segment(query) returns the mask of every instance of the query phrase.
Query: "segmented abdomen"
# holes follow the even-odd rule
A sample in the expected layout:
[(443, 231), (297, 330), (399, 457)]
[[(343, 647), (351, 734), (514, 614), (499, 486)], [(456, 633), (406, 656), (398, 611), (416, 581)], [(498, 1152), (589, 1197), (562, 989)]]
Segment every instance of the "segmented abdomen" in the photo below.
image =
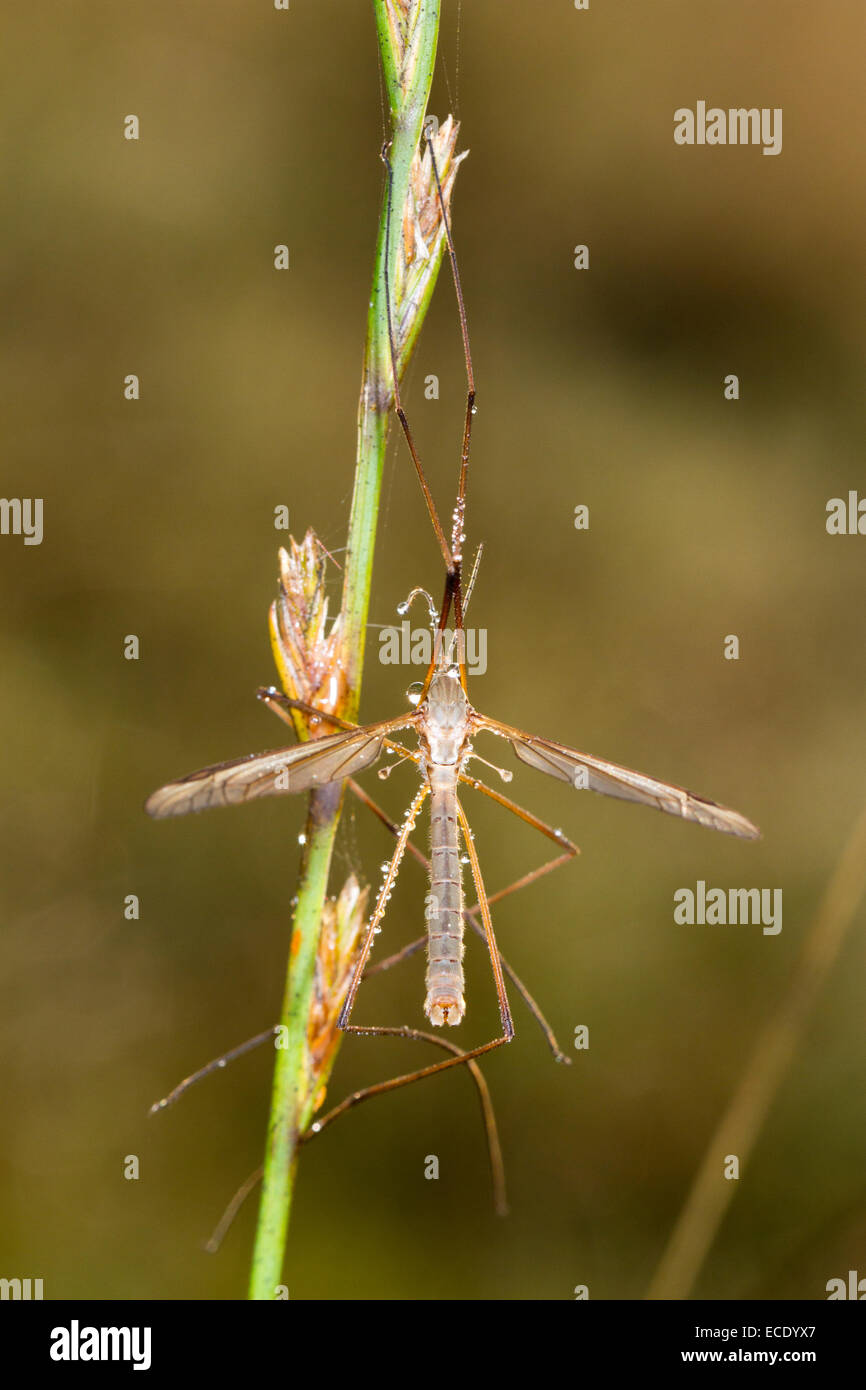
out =
[(435, 1026), (460, 1024), (465, 1012), (463, 959), (463, 897), (458, 832), (456, 791), (458, 766), (433, 766), (429, 768), (431, 791), (431, 863), (430, 894), (427, 901), (428, 957), (424, 1013)]

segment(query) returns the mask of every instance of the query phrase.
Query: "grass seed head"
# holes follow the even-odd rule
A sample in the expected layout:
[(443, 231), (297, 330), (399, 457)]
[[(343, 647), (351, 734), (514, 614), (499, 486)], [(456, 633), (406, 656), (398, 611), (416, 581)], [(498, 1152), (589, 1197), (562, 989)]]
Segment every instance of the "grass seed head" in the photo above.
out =
[(337, 1021), (344, 1003), (362, 944), (369, 890), (361, 887), (353, 873), (346, 881), (338, 897), (325, 902), (315, 968), (315, 981), (307, 1028), (308, 1074), (309, 1091), (314, 1095), (313, 1114), (321, 1107), (341, 1036)]
[[(339, 712), (345, 698), (347, 684), (342, 660), (341, 615), (329, 622), (327, 597), (325, 591), (326, 554), (314, 531), (310, 528), (300, 544), (290, 537), (289, 548), (279, 550), (280, 573), (278, 598), (271, 605), (269, 619), (272, 648), (284, 691), (290, 697), (321, 709), (324, 714)], [(299, 714), (296, 720), (299, 736), (330, 731), (325, 727), (311, 730), (303, 716)]]

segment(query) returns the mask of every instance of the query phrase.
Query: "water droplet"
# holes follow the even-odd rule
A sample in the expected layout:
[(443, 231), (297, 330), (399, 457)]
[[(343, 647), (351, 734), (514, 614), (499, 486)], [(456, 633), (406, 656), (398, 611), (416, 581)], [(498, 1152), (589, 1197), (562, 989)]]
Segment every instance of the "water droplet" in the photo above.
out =
[(314, 1122), (311, 1126), (311, 1132), (316, 1133), (320, 1131), (322, 1127), (320, 1122)]
[(397, 605), (397, 613), (404, 616), (409, 610), (409, 602), (406, 599)]
[(299, 845), (305, 845), (307, 841), (306, 833), (301, 832), (298, 837), (298, 841)]

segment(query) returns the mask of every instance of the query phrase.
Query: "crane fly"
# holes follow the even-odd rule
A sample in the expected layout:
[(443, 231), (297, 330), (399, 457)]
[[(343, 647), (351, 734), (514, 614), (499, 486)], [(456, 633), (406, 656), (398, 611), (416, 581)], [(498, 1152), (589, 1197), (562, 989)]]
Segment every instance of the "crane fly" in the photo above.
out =
[[(414, 710), (383, 721), (356, 727), (270, 689), (263, 697), (288, 720), (293, 709), (333, 725), (337, 731), (304, 743), (210, 766), (161, 787), (145, 803), (150, 816), (161, 818), (278, 795), (298, 793), (352, 778), (374, 765), (386, 751), (415, 764), (422, 778), (397, 835), (339, 1018), (341, 1030), (362, 1033), (390, 1031), (350, 1023), (354, 1000), (410, 838), (425, 800), (430, 799), (431, 852), (427, 920), (427, 967), (424, 1012), (434, 1027), (459, 1025), (466, 1012), (463, 961), (464, 906), (461, 839), (473, 878), (496, 985), (502, 1029), (501, 1037), (416, 1073), (420, 1077), (472, 1059), (513, 1039), (514, 1029), (480, 865), (458, 789), (465, 784), (482, 791), (571, 853), (578, 851), (568, 838), (466, 772), (477, 736), (488, 734), (506, 741), (521, 763), (573, 786), (650, 807), (715, 830), (747, 839), (759, 838), (759, 829), (741, 814), (677, 786), (521, 730), (478, 712), (468, 699), (464, 644), (457, 640), (458, 661), (446, 656), (447, 625), (453, 612), (455, 638), (461, 638), (474, 572), (464, 595), (462, 572), (467, 480), (475, 391), (465, 306), (450, 226), (430, 134), (426, 132), (456, 294), (468, 386), (458, 484), (450, 543), (441, 524), (401, 400), (389, 282), (392, 175), (386, 145), (381, 153), (388, 177), (384, 292), (389, 336), (394, 405), (418, 478), (445, 568), (444, 591), (438, 618), (438, 644)], [(417, 749), (409, 749), (393, 737), (408, 730), (417, 738)], [(505, 781), (512, 775), (497, 768)]]

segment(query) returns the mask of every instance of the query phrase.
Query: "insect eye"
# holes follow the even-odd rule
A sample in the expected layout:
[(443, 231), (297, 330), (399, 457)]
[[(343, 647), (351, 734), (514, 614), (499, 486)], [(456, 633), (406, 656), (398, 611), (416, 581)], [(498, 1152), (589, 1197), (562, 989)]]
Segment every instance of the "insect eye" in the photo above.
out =
[(419, 681), (412, 683), (406, 691), (406, 697), (410, 704), (414, 706), (418, 706), (423, 690), (423, 682)]

